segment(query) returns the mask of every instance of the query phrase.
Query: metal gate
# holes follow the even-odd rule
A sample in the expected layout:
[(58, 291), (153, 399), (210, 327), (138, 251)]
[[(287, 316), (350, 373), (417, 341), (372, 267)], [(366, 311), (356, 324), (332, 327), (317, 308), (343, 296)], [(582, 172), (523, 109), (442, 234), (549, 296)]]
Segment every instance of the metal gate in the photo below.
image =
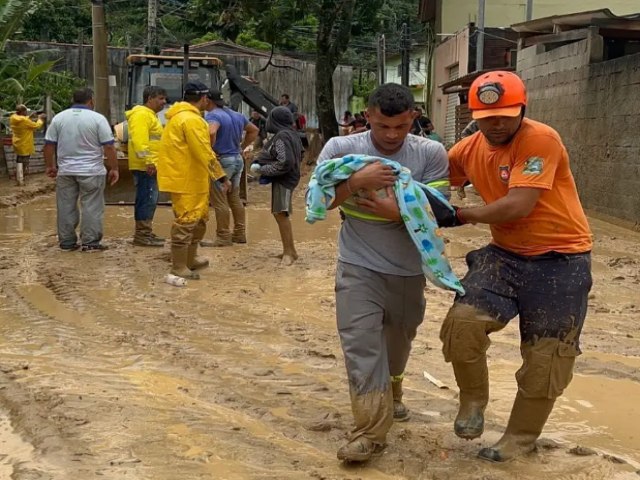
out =
[[(458, 103), (458, 93), (447, 95), (446, 114), (446, 119), (444, 133), (444, 141), (445, 145), (451, 145), (455, 143), (456, 139), (456, 107)], [(459, 66), (456, 64), (448, 69), (449, 73), (449, 81), (456, 80), (459, 76)]]

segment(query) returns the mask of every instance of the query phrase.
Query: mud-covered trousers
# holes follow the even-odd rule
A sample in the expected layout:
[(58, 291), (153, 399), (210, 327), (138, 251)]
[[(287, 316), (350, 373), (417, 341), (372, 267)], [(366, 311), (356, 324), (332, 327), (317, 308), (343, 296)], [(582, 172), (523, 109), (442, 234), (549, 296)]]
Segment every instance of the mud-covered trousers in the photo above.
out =
[(399, 377), (404, 373), (411, 348), (411, 344), (424, 317), (425, 307), (424, 289), (425, 285), (425, 275), (405, 277), (380, 273), (358, 266), (338, 261), (336, 276), (336, 303), (337, 325), (343, 351), (350, 388), (351, 402), (355, 425), (348, 440), (365, 437), (377, 444), (384, 444), (389, 430), (393, 422), (393, 400), (391, 386), (391, 377)]
[(462, 282), (467, 295), (457, 297), (444, 322), (441, 331), (445, 361), (466, 364), (478, 362), (486, 363), (485, 353), (491, 343), (487, 335), (501, 329), (514, 317), (519, 316), (522, 364), (516, 375), (519, 393), (526, 398), (557, 398), (570, 383), (575, 359), (580, 353), (579, 339), (587, 312), (588, 295), (592, 285), (590, 252), (567, 254), (552, 252), (541, 255), (526, 257), (490, 245), (469, 253), (466, 258), (469, 269)]
[(206, 231), (206, 224), (209, 218), (209, 192), (195, 194), (171, 193), (171, 199), (174, 216), (174, 220), (171, 230), (171, 238), (172, 246), (181, 247), (186, 247), (190, 245), (195, 244), (202, 240)]

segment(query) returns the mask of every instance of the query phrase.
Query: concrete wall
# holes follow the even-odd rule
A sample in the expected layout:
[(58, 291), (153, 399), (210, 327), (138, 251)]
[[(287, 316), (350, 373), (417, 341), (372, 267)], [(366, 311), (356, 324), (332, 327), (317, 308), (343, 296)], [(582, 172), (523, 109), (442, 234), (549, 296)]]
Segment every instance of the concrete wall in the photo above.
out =
[[(634, 0), (534, 0), (533, 5), (533, 19), (542, 18), (549, 16), (609, 8), (615, 16), (640, 12), (640, 3)], [(437, 33), (454, 33), (470, 22), (477, 22), (478, 0), (438, 0), (439, 24), (440, 29)], [(525, 14), (526, 0), (491, 0), (485, 2), (485, 27), (506, 27), (526, 20)]]
[(441, 136), (445, 129), (446, 117), (447, 95), (443, 94), (439, 86), (450, 81), (449, 74), (451, 67), (458, 65), (458, 76), (463, 76), (469, 73), (468, 69), (469, 61), (469, 43), (470, 31), (468, 27), (454, 35), (449, 37), (436, 47), (434, 55), (434, 89), (432, 98), (431, 115), (431, 119), (434, 124), (436, 130)]
[(590, 213), (622, 220), (636, 227), (640, 226), (640, 138), (637, 131), (640, 120), (640, 54), (622, 57), (611, 61), (590, 63), (602, 53), (601, 37), (597, 36), (546, 52), (538, 45), (520, 51), (518, 55), (518, 70), (526, 81), (529, 97), (528, 116), (548, 124), (559, 132), (569, 152), (573, 172), (583, 205)]

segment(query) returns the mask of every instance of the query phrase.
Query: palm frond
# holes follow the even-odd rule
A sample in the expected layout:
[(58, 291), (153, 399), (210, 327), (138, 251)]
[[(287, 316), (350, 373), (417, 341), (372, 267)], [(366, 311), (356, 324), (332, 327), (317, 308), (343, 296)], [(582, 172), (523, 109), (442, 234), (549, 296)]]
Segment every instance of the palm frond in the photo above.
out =
[(19, 27), (25, 14), (32, 8), (34, 4), (33, 0), (0, 0), (0, 50), (4, 50), (6, 42), (15, 32)]

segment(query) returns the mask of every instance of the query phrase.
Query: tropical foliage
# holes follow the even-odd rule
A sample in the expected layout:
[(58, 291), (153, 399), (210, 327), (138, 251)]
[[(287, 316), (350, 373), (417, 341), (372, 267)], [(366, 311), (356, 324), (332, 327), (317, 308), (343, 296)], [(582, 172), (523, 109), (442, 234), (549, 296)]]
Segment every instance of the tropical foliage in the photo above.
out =
[(53, 109), (60, 110), (68, 104), (72, 91), (83, 82), (66, 72), (54, 72), (53, 69), (56, 62), (43, 60), (41, 55), (37, 53), (9, 56), (5, 51), (6, 41), (11, 38), (22, 24), (24, 18), (33, 7), (33, 3), (29, 0), (0, 0), (0, 93), (0, 108), (4, 111), (12, 111), (17, 103), (24, 103), (33, 109), (44, 109), (45, 98), (48, 94), (52, 96)]

